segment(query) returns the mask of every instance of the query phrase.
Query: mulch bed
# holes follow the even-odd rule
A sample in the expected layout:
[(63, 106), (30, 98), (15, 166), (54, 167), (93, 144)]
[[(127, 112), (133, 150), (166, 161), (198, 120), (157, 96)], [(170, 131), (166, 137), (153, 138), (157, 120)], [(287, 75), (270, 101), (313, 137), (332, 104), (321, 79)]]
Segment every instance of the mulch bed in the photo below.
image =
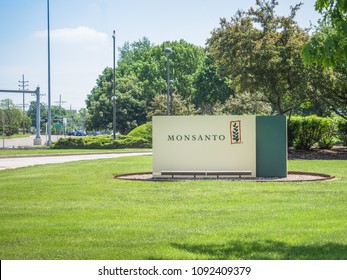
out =
[(347, 147), (341, 146), (335, 146), (331, 149), (312, 149), (308, 151), (302, 150), (289, 149), (288, 154), (288, 159), (291, 160), (303, 159), (308, 160), (346, 160), (347, 158)]
[[(291, 160), (347, 160), (347, 147), (336, 146), (331, 149), (313, 149), (308, 151), (289, 149), (288, 154), (288, 159)], [(222, 178), (218, 180), (241, 180), (247, 181), (266, 182), (293, 182), (316, 181), (321, 181), (332, 180), (336, 178), (329, 175), (324, 174), (320, 174), (305, 172), (288, 172), (288, 176), (285, 178), (237, 178)], [(126, 174), (115, 176), (115, 179), (131, 180), (150, 181), (166, 181), (189, 180), (194, 180), (193, 178), (175, 178), (159, 179), (153, 178), (152, 173), (138, 173), (134, 174)], [(203, 180), (207, 178), (197, 178), (196, 180)], [(208, 178), (210, 180), (217, 180), (216, 178)]]
[(244, 177), (240, 178), (238, 177), (220, 178), (218, 179), (214, 177), (207, 178), (205, 177), (198, 178), (188, 177), (175, 177), (174, 179), (170, 178), (153, 178), (152, 173), (143, 173), (123, 174), (115, 177), (115, 179), (129, 180), (138, 181), (155, 181), (159, 182), (168, 181), (172, 181), (203, 180), (219, 180), (240, 181), (244, 181), (267, 182), (292, 182), (315, 181), (321, 181), (332, 180), (336, 178), (330, 175), (304, 172), (288, 172), (288, 176), (284, 178), (272, 177), (271, 178), (265, 177), (258, 177), (254, 178)]

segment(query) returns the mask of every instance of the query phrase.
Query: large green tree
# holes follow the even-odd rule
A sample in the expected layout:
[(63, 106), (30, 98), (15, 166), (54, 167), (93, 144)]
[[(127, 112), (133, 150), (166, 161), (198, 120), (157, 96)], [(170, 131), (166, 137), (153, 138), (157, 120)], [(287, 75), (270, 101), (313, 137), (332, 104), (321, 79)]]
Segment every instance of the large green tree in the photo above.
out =
[(302, 45), (307, 42), (308, 38), (307, 32), (299, 27), (294, 19), (301, 4), (291, 7), (289, 16), (278, 16), (275, 11), (278, 1), (266, 1), (256, 0), (256, 8), (251, 8), (246, 12), (240, 11), (229, 21), (222, 19), (220, 23), (220, 27), (214, 30), (211, 37), (208, 41), (208, 50), (214, 58), (222, 74), (232, 80), (238, 92), (262, 93), (266, 101), (273, 106), (273, 110), (279, 114), (283, 114), (288, 108), (299, 106), (305, 96), (308, 80), (308, 74), (302, 62), (301, 55)]
[(341, 63), (333, 67), (323, 68), (319, 66), (313, 65), (310, 68), (310, 74), (313, 78), (310, 86), (312, 101), (315, 106), (319, 106), (321, 110), (322, 109), (327, 109), (331, 112), (332, 111), (346, 119), (347, 119), (347, 63)]
[(214, 114), (214, 107), (216, 103), (224, 103), (228, 98), (234, 94), (234, 91), (232, 87), (232, 83), (228, 78), (219, 76), (219, 70), (214, 64), (213, 58), (209, 55), (207, 55), (203, 63), (197, 71), (194, 80), (194, 89), (193, 100), (195, 105), (200, 109), (200, 113), (205, 114)]
[[(121, 77), (117, 79), (116, 94), (117, 98), (116, 105), (116, 121), (117, 129), (124, 135), (137, 126), (146, 122), (146, 105), (141, 84), (133, 74), (130, 74), (125, 77)], [(87, 128), (91, 130), (104, 130), (112, 128), (113, 118), (113, 105), (112, 101), (113, 91), (113, 69), (107, 67), (99, 77), (96, 85), (88, 96), (86, 101), (88, 111)]]
[[(320, 22), (319, 26), (312, 36), (309, 42), (303, 46), (302, 53), (305, 64), (310, 67), (311, 72), (320, 78), (314, 80), (314, 87), (318, 88), (316, 96), (317, 103), (322, 102), (329, 108), (339, 115), (347, 119), (347, 29), (347, 0), (316, 0), (316, 10), (320, 12), (323, 17)], [(321, 67), (325, 68), (323, 72), (316, 70)]]
[(140, 40), (136, 41), (132, 43), (126, 42), (123, 47), (119, 49), (119, 58), (117, 64), (117, 74), (116, 74), (118, 78), (130, 76), (134, 76), (138, 78), (143, 88), (144, 96), (146, 102), (148, 105), (150, 101), (157, 92), (161, 92), (162, 88), (165, 87), (165, 81), (161, 80), (160, 69), (158, 63), (150, 53), (154, 46), (148, 38), (144, 37)]
[(169, 57), (170, 65), (170, 77), (174, 82), (174, 91), (178, 92), (184, 100), (190, 98), (194, 90), (193, 83), (195, 74), (203, 62), (206, 55), (204, 49), (189, 43), (183, 40), (177, 41), (168, 41), (158, 45), (152, 45), (146, 37), (131, 44), (127, 43), (119, 50), (120, 56), (117, 64), (117, 77), (125, 77), (130, 74), (136, 76), (143, 86), (145, 101), (148, 106), (156, 94), (166, 93), (167, 87), (167, 57), (164, 53), (164, 48), (171, 48), (173, 52)]
[(18, 133), (19, 129), (19, 127), (21, 127), (23, 119), (21, 110), (20, 110), (16, 107), (11, 99), (0, 100), (0, 131), (8, 136)]
[(317, 0), (315, 6), (317, 11), (321, 13), (323, 17), (318, 28), (311, 38), (310, 42), (303, 47), (303, 56), (305, 64), (309, 65), (316, 64), (321, 65), (324, 67), (333, 67), (338, 65), (342, 62), (343, 63), (347, 62), (347, 0)]
[[(183, 100), (191, 105), (191, 97), (194, 90), (194, 80), (197, 71), (203, 62), (206, 55), (204, 49), (184, 41), (165, 42), (159, 45), (154, 46), (147, 38), (143, 38), (133, 43), (126, 43), (123, 47), (119, 49), (119, 59), (117, 64), (116, 77), (116, 87), (117, 103), (116, 107), (117, 127), (122, 134), (126, 133), (135, 127), (146, 122), (146, 115), (152, 115), (155, 110), (151, 104), (159, 99), (156, 96), (166, 94), (167, 90), (167, 57), (164, 53), (164, 48), (171, 48), (173, 51), (169, 58), (170, 62), (170, 79), (174, 80), (174, 85), (171, 90), (177, 93), (176, 100)], [(113, 109), (111, 100), (113, 93), (113, 70), (107, 67), (98, 78), (96, 85), (88, 96), (86, 102), (89, 115), (87, 122), (88, 129), (96, 129), (104, 130), (112, 127)], [(174, 109), (174, 113), (181, 111)], [(176, 106), (177, 102), (173, 105)]]
[(165, 93), (167, 89), (166, 83), (167, 77), (166, 73), (167, 65), (167, 57), (162, 53), (165, 48), (171, 48), (173, 52), (169, 57), (170, 63), (170, 77), (174, 82), (173, 89), (177, 94), (181, 95), (182, 99), (186, 100), (190, 99), (194, 91), (194, 77), (201, 66), (204, 62), (206, 55), (206, 53), (204, 49), (195, 45), (182, 40), (178, 41), (170, 42), (169, 41), (165, 42), (160, 45), (156, 46), (151, 50), (152, 54), (158, 62), (160, 66), (161, 79), (165, 81), (165, 85), (160, 92)]

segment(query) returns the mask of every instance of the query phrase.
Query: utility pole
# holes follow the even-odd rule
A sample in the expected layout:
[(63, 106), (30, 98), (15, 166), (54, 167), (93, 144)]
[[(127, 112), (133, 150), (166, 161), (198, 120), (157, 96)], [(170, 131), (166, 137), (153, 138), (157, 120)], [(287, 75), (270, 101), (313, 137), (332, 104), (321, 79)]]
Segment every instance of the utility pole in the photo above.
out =
[(62, 108), (62, 104), (64, 103), (67, 103), (67, 101), (62, 101), (61, 96), (60, 94), (59, 96), (59, 101), (54, 102), (57, 104), (58, 104), (59, 108), (59, 117), (62, 117), (62, 110), (61, 112)]
[(26, 131), (25, 130), (25, 94), (24, 92), (29, 85), (29, 81), (25, 81), (24, 74), (22, 76), (22, 80), (17, 82), (19, 82), (19, 85), (18, 85), (23, 91), (23, 122), (22, 120), (23, 124), (23, 133), (24, 135)]
[(66, 101), (62, 101), (61, 96), (60, 94), (59, 97), (59, 101), (54, 102), (57, 103), (58, 103), (59, 107), (59, 121), (61, 120), (63, 127), (63, 131), (65, 136), (65, 129), (66, 123), (65, 125), (64, 119), (62, 115), (62, 105), (63, 103), (67, 103)]

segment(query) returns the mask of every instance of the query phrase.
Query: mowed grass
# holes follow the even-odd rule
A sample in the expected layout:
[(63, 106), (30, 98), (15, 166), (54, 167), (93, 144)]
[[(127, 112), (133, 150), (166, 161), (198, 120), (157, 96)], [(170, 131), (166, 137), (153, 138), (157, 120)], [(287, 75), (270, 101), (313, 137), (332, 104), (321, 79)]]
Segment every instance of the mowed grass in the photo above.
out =
[(347, 259), (347, 161), (289, 161), (290, 170), (326, 173), (337, 177), (335, 181), (295, 183), (265, 183), (210, 180), (206, 181), (148, 182), (117, 180), (113, 178), (113, 174), (150, 171), (152, 158), (148, 156), (88, 161), (32, 167), (0, 171), (0, 259)]

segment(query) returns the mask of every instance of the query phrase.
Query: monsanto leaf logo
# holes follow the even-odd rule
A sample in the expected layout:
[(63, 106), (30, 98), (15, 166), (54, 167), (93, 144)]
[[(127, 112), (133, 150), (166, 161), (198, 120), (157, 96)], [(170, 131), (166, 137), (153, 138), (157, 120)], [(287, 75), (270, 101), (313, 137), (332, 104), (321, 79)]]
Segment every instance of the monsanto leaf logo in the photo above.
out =
[(230, 124), (230, 128), (231, 144), (241, 144), (241, 137), (242, 139), (241, 132), (241, 121), (239, 120), (235, 121), (231, 121)]

